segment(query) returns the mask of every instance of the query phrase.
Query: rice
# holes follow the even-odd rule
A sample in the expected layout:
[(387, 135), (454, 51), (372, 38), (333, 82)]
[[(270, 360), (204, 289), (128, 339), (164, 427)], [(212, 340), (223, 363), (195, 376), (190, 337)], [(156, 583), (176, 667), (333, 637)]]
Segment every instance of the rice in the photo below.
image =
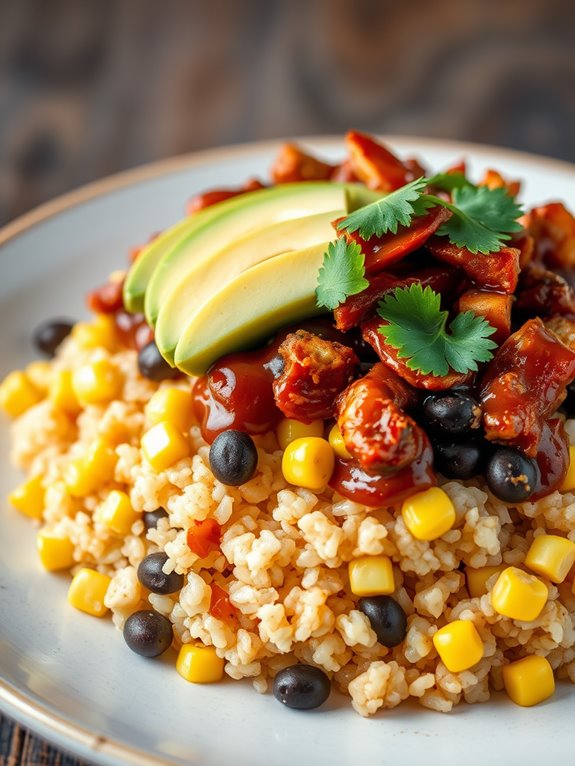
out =
[[(575, 539), (575, 495), (556, 492), (540, 500), (511, 507), (494, 498), (480, 482), (442, 482), (457, 511), (455, 527), (431, 543), (412, 538), (397, 508), (370, 508), (344, 498), (329, 489), (319, 494), (287, 484), (281, 472), (281, 452), (272, 433), (255, 438), (259, 457), (256, 475), (241, 487), (226, 487), (214, 477), (209, 467), (208, 449), (196, 424), (187, 432), (191, 454), (158, 474), (143, 458), (139, 439), (151, 423), (145, 405), (160, 386), (139, 376), (135, 352), (84, 348), (71, 336), (45, 371), (44, 389), (55, 370), (74, 370), (81, 364), (106, 357), (123, 378), (121, 396), (105, 405), (89, 405), (73, 420), (46, 398), (13, 422), (13, 463), (33, 475), (42, 475), (46, 492), (43, 525), (71, 539), (74, 547), (74, 572), (83, 565), (112, 577), (105, 601), (119, 630), (134, 610), (151, 607), (173, 622), (175, 647), (198, 640), (212, 647), (225, 662), (225, 674), (234, 679), (249, 678), (257, 692), (266, 692), (276, 672), (298, 660), (322, 668), (363, 717), (413, 698), (426, 708), (445, 713), (460, 702), (488, 701), (492, 689), (501, 689), (501, 665), (530, 653), (546, 656), (559, 677), (575, 681), (575, 597), (569, 584), (549, 585), (549, 600), (538, 619), (526, 624), (496, 614), (489, 591), (480, 598), (470, 598), (461, 568), (522, 563), (533, 537), (549, 531)], [(408, 616), (406, 640), (392, 650), (382, 646), (350, 590), (347, 566), (355, 557), (387, 554), (394, 563), (396, 586), (393, 596)], [(470, 670), (451, 674), (439, 659), (431, 638), (440, 627), (455, 619), (471, 620), (484, 643), (484, 658)], [(112, 478), (81, 499), (70, 494), (64, 480), (71, 460), (85, 453), (98, 436), (113, 444), (118, 459)], [(169, 556), (163, 571), (184, 575), (184, 587), (170, 596), (150, 593), (138, 582), (136, 570), (144, 556), (162, 550)], [(118, 535), (97, 520), (97, 509), (114, 488), (127, 492), (137, 517), (126, 535)], [(196, 522), (213, 518), (224, 528), (220, 548), (202, 559), (187, 546), (187, 532)], [(235, 627), (209, 613), (213, 585), (223, 587), (239, 615)], [(141, 515), (160, 507), (169, 514), (147, 533)], [(575, 441), (575, 421), (566, 422), (567, 431)], [(161, 383), (161, 387), (188, 387), (178, 381)]]

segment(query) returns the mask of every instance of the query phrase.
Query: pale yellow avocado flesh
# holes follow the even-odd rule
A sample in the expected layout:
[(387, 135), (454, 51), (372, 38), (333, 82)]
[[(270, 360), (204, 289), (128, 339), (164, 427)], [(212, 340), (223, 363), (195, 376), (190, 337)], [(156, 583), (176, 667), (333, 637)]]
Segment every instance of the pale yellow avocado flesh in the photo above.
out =
[(161, 353), (168, 361), (173, 362), (175, 350), (183, 331), (212, 296), (220, 290), (224, 283), (228, 282), (244, 271), (270, 258), (275, 258), (279, 253), (304, 249), (330, 239), (334, 233), (331, 222), (345, 214), (343, 208), (268, 225), (234, 241), (228, 246), (213, 255), (209, 261), (202, 260), (190, 266), (186, 276), (166, 300), (160, 311), (155, 328), (155, 341)]
[(326, 241), (307, 248), (281, 254), (253, 266), (227, 282), (209, 299), (190, 321), (181, 336), (175, 351), (175, 363), (178, 368), (191, 375), (202, 375), (213, 362), (225, 354), (248, 348), (269, 337), (282, 327), (324, 312), (316, 306), (315, 290), (318, 275), (328, 243)]
[(223, 248), (247, 234), (263, 227), (286, 220), (334, 210), (347, 210), (347, 196), (354, 188), (353, 194), (363, 194), (358, 185), (323, 182), (306, 182), (281, 185), (248, 193), (220, 203), (211, 208), (212, 216), (180, 238), (160, 260), (155, 268), (145, 291), (144, 308), (148, 323), (153, 327), (172, 292), (178, 289), (190, 268), (199, 268), (200, 264), (206, 263)]

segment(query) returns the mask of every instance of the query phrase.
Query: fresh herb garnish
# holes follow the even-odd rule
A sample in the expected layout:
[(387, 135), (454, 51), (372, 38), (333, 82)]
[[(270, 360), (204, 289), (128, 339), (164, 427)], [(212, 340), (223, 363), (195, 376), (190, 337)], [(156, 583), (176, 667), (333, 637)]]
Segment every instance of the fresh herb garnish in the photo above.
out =
[(378, 304), (378, 315), (389, 324), (382, 325), (379, 330), (389, 344), (398, 351), (398, 358), (405, 359), (408, 368), (426, 375), (444, 376), (452, 369), (460, 373), (478, 370), (477, 362), (488, 362), (493, 356), (491, 351), (497, 344), (489, 338), (496, 330), (483, 318), (470, 311), (462, 312), (447, 326), (448, 312), (440, 308), (441, 296), (428, 286), (424, 290), (419, 282), (405, 288), (397, 288)]
[(316, 293), (316, 301), (318, 306), (333, 310), (349, 296), (354, 295), (366, 289), (370, 284), (365, 278), (364, 256), (358, 244), (354, 243), (349, 243), (343, 238), (339, 238), (335, 241), (329, 243), (319, 275)]

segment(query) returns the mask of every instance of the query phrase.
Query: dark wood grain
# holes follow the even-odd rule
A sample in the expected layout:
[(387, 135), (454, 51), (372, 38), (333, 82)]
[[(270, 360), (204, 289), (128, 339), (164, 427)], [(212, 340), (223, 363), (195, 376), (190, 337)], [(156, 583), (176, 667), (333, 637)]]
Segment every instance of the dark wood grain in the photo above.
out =
[[(491, 143), (575, 161), (575, 1), (559, 0), (227, 0), (0, 0), (0, 225), (49, 198), (107, 174), (167, 156), (212, 146), (290, 135), (339, 133), (352, 126), (372, 131), (440, 137)], [(79, 763), (47, 746), (7, 720), (0, 717), (0, 763), (4, 766), (72, 766)]]

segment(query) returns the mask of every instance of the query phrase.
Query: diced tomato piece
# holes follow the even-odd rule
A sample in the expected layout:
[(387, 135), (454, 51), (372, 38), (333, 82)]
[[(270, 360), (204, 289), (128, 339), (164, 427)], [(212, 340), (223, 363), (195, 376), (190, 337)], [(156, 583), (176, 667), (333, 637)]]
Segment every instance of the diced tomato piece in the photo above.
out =
[(187, 216), (190, 216), (206, 208), (221, 202), (241, 195), (251, 191), (255, 191), (266, 187), (258, 179), (252, 179), (239, 189), (218, 189), (202, 193), (191, 198), (187, 204), (186, 209)]
[[(351, 233), (338, 231), (339, 235), (343, 234), (347, 241), (358, 243), (365, 257), (365, 265), (366, 273), (370, 276), (382, 270), (387, 266), (403, 258), (423, 246), (439, 227), (444, 222), (450, 217), (451, 213), (444, 208), (439, 206), (432, 209), (425, 215), (413, 219), (409, 227), (399, 226), (396, 234), (390, 232), (379, 237), (372, 237), (368, 240), (363, 239), (358, 232)], [(337, 225), (341, 218), (333, 222), (337, 232)]]
[(424, 375), (420, 372), (412, 370), (408, 367), (405, 360), (398, 357), (398, 351), (387, 343), (383, 335), (377, 331), (384, 322), (380, 318), (376, 317), (372, 319), (362, 323), (362, 336), (374, 349), (383, 363), (392, 369), (404, 380), (415, 388), (429, 390), (444, 390), (468, 383), (473, 379), (473, 372), (461, 373), (451, 372), (444, 376)]
[(357, 131), (349, 131), (346, 136), (346, 142), (351, 166), (355, 175), (369, 187), (373, 189), (388, 192), (394, 191), (415, 178), (413, 171), (409, 170), (401, 160), (394, 155), (391, 151), (371, 137)]
[(281, 184), (285, 183), (328, 180), (335, 170), (334, 166), (318, 159), (304, 152), (296, 145), (286, 142), (281, 148), (271, 169), (271, 177), (274, 184)]
[(505, 292), (511, 294), (516, 290), (519, 273), (519, 258), (520, 252), (517, 248), (509, 247), (503, 247), (497, 252), (486, 254), (479, 253), (473, 254), (467, 248), (455, 246), (445, 237), (434, 236), (427, 241), (426, 246), (435, 258), (439, 260), (462, 269), (474, 285), (482, 289)]
[(418, 458), (409, 465), (393, 474), (384, 476), (371, 474), (361, 467), (357, 461), (345, 461), (341, 459), (336, 459), (335, 468), (329, 483), (329, 486), (343, 496), (351, 499), (356, 502), (372, 507), (388, 508), (401, 502), (415, 492), (424, 490), (437, 484), (437, 479), (433, 470), (433, 450), (427, 437), (423, 434), (424, 442), (424, 448)]
[(449, 301), (457, 285), (461, 280), (461, 276), (454, 268), (438, 266), (418, 270), (410, 276), (404, 278), (385, 272), (378, 273), (371, 279), (369, 287), (357, 295), (351, 296), (333, 311), (337, 329), (345, 332), (358, 325), (373, 311), (383, 296), (398, 287), (403, 288), (415, 283), (421, 283), (423, 287), (429, 286)]
[(487, 439), (517, 447), (533, 458), (536, 454), (545, 420), (554, 412), (564, 399), (567, 385), (575, 379), (575, 351), (563, 344), (556, 335), (545, 327), (539, 317), (528, 321), (501, 346), (488, 366), (482, 381), (481, 398), (483, 409), (483, 422)]
[(485, 317), (490, 324), (496, 329), (496, 333), (489, 337), (499, 345), (509, 337), (511, 330), (511, 312), (513, 297), (505, 294), (478, 290), (468, 290), (460, 296), (457, 306), (459, 312), (471, 311), (477, 315)]
[(194, 521), (194, 525), (188, 530), (187, 537), (187, 544), (191, 551), (201, 558), (205, 558), (213, 551), (219, 549), (221, 537), (221, 527), (213, 518), (207, 518), (201, 521)]
[(119, 281), (111, 281), (90, 292), (87, 297), (87, 304), (89, 309), (96, 313), (107, 314), (111, 314), (123, 308), (123, 280)]
[(212, 616), (223, 621), (231, 627), (237, 630), (239, 626), (238, 609), (230, 602), (228, 593), (224, 590), (216, 583), (211, 583), (211, 596), (209, 612)]
[(561, 202), (554, 202), (533, 209), (520, 220), (535, 240), (535, 248), (534, 259), (552, 268), (574, 269), (575, 265), (575, 217)]

